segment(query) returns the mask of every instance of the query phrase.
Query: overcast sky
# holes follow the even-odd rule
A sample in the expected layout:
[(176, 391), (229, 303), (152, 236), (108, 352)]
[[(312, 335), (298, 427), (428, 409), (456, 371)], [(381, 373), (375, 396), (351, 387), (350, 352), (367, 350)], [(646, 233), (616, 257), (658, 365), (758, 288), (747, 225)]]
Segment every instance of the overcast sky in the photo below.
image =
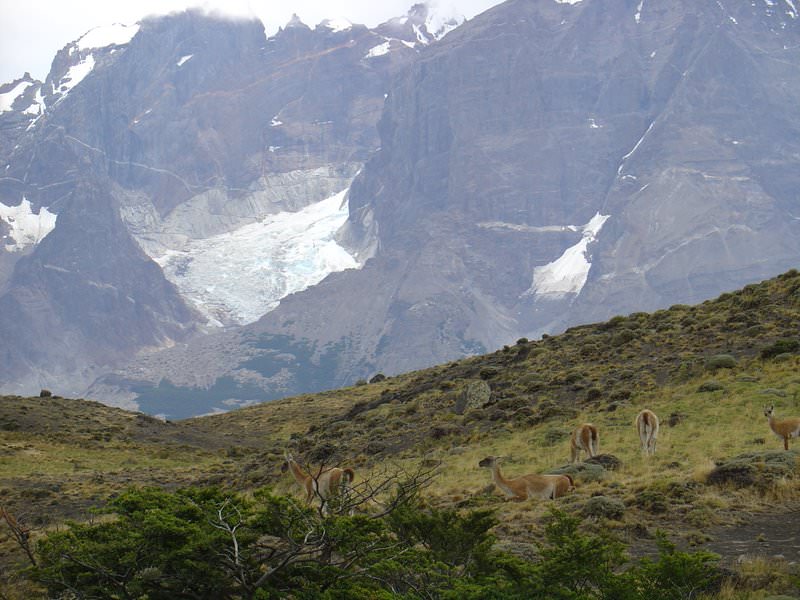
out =
[[(0, 0), (0, 83), (9, 82), (28, 71), (37, 79), (44, 80), (56, 51), (94, 27), (116, 23), (131, 24), (150, 14), (163, 14), (193, 6), (200, 6), (209, 10), (220, 10), (228, 14), (258, 16), (264, 23), (268, 36), (289, 20), (293, 12), (298, 14), (304, 22), (312, 27), (324, 19), (343, 17), (353, 22), (373, 26), (392, 17), (404, 15), (416, 0), (294, 0), (290, 2), (271, 0), (56, 0)], [(437, 10), (449, 13), (459, 13), (469, 18), (500, 2), (500, 0), (436, 0)]]

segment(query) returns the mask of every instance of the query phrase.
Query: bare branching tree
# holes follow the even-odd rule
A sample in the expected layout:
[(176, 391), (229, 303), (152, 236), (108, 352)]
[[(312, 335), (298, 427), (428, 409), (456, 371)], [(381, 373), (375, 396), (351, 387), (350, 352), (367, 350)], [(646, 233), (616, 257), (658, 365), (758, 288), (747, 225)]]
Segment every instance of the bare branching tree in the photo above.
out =
[(21, 522), (17, 519), (4, 507), (0, 507), (0, 519), (5, 521), (11, 532), (13, 538), (17, 544), (27, 556), (33, 566), (37, 564), (33, 550), (31, 546), (31, 529), (23, 521)]
[[(326, 499), (317, 496), (318, 504), (310, 511), (298, 502), (290, 499), (282, 530), (275, 535), (262, 535), (249, 548), (249, 556), (243, 556), (238, 534), (243, 525), (242, 514), (229, 500), (220, 505), (210, 521), (212, 526), (226, 533), (229, 540), (228, 546), (220, 555), (225, 569), (248, 594), (254, 594), (256, 590), (279, 578), (290, 567), (306, 563), (334, 567), (341, 574), (330, 581), (329, 586), (342, 578), (353, 577), (378, 578), (362, 563), (365, 557), (379, 553), (396, 559), (409, 550), (400, 540), (380, 538), (355, 546), (342, 544), (330, 528), (330, 519), (356, 513), (371, 519), (383, 518), (418, 495), (437, 475), (439, 464), (434, 464), (409, 471), (399, 466), (385, 466), (363, 478), (351, 486), (343, 486), (339, 493)], [(304, 466), (307, 473), (316, 478), (332, 465), (324, 462), (316, 467)], [(410, 579), (402, 584), (408, 589), (414, 589), (414, 582)]]

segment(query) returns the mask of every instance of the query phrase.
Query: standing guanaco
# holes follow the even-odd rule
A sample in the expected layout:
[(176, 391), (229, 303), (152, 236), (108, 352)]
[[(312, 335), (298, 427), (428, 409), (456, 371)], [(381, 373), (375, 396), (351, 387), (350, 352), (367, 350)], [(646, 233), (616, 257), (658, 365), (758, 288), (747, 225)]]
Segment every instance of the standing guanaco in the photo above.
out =
[(659, 430), (659, 420), (656, 414), (652, 411), (648, 409), (644, 409), (636, 415), (635, 424), (641, 443), (641, 449), (648, 455), (655, 455), (658, 434)]
[(333, 467), (321, 470), (313, 475), (303, 470), (288, 451), (285, 454), (285, 461), (282, 465), (281, 472), (291, 471), (296, 481), (306, 492), (305, 504), (310, 504), (315, 495), (319, 496), (322, 502), (321, 509), (325, 515), (328, 500), (334, 495), (346, 489), (353, 481), (355, 475), (353, 469)]
[(590, 423), (584, 423), (573, 431), (570, 442), (572, 463), (576, 463), (579, 458), (580, 452), (583, 451), (587, 453), (589, 457), (595, 457), (599, 452), (599, 435), (597, 427)]
[(772, 430), (777, 436), (782, 438), (784, 442), (784, 449), (789, 450), (789, 438), (800, 436), (800, 418), (794, 417), (778, 420), (774, 414), (774, 404), (764, 408), (764, 414), (768, 419), (769, 425)]
[(501, 457), (488, 456), (479, 462), (478, 467), (491, 469), (493, 481), (498, 488), (515, 501), (521, 501), (530, 498), (553, 499), (564, 495), (574, 489), (574, 483), (571, 477), (565, 474), (529, 474), (507, 480), (501, 473), (498, 462)]

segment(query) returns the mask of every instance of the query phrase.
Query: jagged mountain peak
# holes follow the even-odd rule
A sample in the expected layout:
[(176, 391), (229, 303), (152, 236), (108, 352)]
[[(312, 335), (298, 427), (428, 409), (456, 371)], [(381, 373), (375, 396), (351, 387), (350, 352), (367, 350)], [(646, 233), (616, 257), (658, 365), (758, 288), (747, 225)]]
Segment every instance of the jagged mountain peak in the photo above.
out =
[(340, 32), (350, 30), (355, 25), (349, 20), (340, 16), (340, 18), (328, 18), (320, 22), (314, 29), (320, 28), (329, 30), (333, 32)]
[(310, 29), (308, 25), (307, 26), (295, 12), (289, 20), (284, 27), (284, 29), (299, 28)]

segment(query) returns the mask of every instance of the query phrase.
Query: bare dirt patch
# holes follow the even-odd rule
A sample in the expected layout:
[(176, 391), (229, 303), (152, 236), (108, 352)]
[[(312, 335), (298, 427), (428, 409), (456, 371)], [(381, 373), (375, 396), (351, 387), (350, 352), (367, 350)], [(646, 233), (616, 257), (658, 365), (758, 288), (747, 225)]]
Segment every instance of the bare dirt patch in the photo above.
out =
[(735, 561), (744, 555), (748, 557), (770, 557), (783, 556), (787, 562), (800, 562), (800, 504), (793, 504), (788, 512), (741, 515), (745, 522), (733, 527), (717, 528), (709, 532), (713, 539), (706, 544), (706, 548), (721, 555), (724, 562)]

